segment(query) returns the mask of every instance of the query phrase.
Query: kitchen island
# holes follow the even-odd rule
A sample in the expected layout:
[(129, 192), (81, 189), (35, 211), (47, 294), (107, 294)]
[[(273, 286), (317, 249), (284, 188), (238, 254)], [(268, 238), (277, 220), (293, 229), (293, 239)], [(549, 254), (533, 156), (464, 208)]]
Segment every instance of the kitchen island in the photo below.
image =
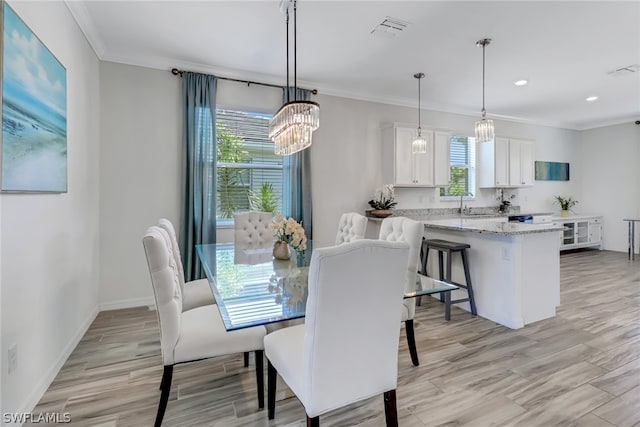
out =
[[(425, 239), (441, 239), (470, 244), (471, 248), (468, 250), (471, 279), (473, 284), (478, 315), (513, 329), (521, 328), (527, 324), (555, 316), (557, 307), (560, 303), (560, 270), (559, 253), (560, 237), (563, 227), (551, 224), (532, 224), (512, 223), (487, 219), (452, 218), (448, 219), (424, 220), (425, 228)], [(454, 255), (452, 266), (452, 280), (464, 284), (464, 272), (458, 256)], [(429, 257), (428, 275), (438, 278), (438, 258), (433, 250)], [(452, 299), (465, 298), (467, 293), (457, 290)], [(455, 305), (469, 311), (469, 303)]]

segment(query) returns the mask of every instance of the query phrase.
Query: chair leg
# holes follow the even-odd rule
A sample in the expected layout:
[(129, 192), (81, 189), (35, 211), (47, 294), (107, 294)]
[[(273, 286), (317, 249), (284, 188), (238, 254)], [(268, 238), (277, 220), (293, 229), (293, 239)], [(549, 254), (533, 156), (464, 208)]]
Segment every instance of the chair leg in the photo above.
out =
[(161, 382), (159, 386), (159, 390), (162, 390), (164, 385), (165, 381), (166, 370), (163, 370), (163, 375), (161, 379)]
[(384, 393), (384, 403), (385, 409), (386, 427), (398, 427), (398, 421), (396, 401), (396, 390), (394, 389)]
[(414, 330), (413, 319), (405, 321), (405, 328), (411, 359), (414, 366), (419, 366), (419, 362), (417, 350), (415, 341)]
[(267, 401), (268, 409), (268, 419), (273, 420), (275, 417), (275, 399), (276, 389), (277, 375), (277, 371), (268, 359), (267, 385), (267, 393), (268, 403)]
[(264, 375), (263, 358), (264, 350), (257, 350), (254, 352), (255, 356), (256, 373), (257, 381), (258, 403), (259, 410), (264, 408)]
[(477, 310), (475, 302), (474, 294), (470, 274), (467, 256), (466, 255), (466, 250), (462, 250), (461, 253), (465, 275), (465, 278), (467, 287), (467, 291), (469, 299), (470, 304), (470, 308), (473, 315), (477, 315)]
[(451, 291), (447, 291), (449, 292), (444, 292), (445, 297), (445, 320), (449, 321), (451, 317)]
[[(445, 279), (444, 274), (444, 259), (443, 261), (444, 254), (443, 252), (439, 250), (438, 252), (439, 270), (439, 280), (442, 281)], [(444, 303), (444, 297), (443, 293), (440, 293), (440, 301)]]
[(249, 352), (244, 352), (244, 366), (245, 368), (249, 366)]
[(164, 368), (163, 375), (161, 383), (161, 395), (158, 407), (156, 419), (153, 427), (160, 427), (164, 416), (171, 388), (172, 377), (173, 369), (173, 365), (165, 365)]
[(311, 418), (308, 415), (306, 418), (307, 422), (307, 424), (306, 422), (307, 427), (319, 427), (319, 416), (318, 416)]

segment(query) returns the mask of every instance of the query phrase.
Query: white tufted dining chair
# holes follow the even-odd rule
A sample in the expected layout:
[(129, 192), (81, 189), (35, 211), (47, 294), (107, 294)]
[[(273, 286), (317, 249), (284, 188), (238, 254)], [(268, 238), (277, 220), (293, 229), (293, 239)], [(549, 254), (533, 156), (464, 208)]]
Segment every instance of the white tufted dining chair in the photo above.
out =
[(162, 227), (152, 226), (147, 231), (143, 239), (143, 244), (145, 251), (156, 303), (156, 307), (160, 328), (161, 351), (164, 368), (160, 387), (161, 393), (155, 423), (156, 427), (161, 425), (167, 405), (171, 386), (174, 365), (235, 353), (254, 351), (257, 380), (258, 402), (259, 409), (264, 407), (263, 374), (263, 339), (266, 334), (265, 327), (256, 327), (227, 332), (216, 305), (207, 305), (184, 311), (181, 306), (183, 301), (179, 279), (179, 272), (174, 259), (169, 236)]
[(236, 247), (245, 249), (264, 248), (273, 246), (274, 242), (274, 234), (270, 227), (272, 221), (274, 216), (272, 213), (264, 212), (256, 212), (253, 211), (249, 212), (238, 213), (234, 214), (234, 242)]
[[(424, 226), (419, 222), (403, 217), (393, 217), (391, 218), (385, 218), (382, 222), (379, 234), (379, 239), (388, 241), (403, 242), (409, 244), (410, 248), (409, 260), (407, 268), (411, 272), (418, 272), (420, 263), (419, 255), (424, 231)], [(409, 350), (413, 365), (418, 367), (419, 361), (415, 340), (413, 320), (415, 313), (415, 307), (416, 303), (415, 298), (409, 298), (402, 301), (402, 315), (401, 319), (405, 324), (405, 329)], [(407, 292), (414, 289), (414, 283), (405, 283)], [(408, 282), (409, 278), (415, 277), (410, 274), (405, 276), (404, 282)]]
[(184, 311), (190, 310), (194, 308), (215, 303), (215, 299), (207, 278), (185, 282), (184, 271), (180, 251), (174, 226), (171, 221), (165, 218), (161, 218), (158, 223), (158, 226), (164, 229), (167, 233), (170, 239), (171, 249), (177, 268), (183, 300), (182, 306)]
[[(278, 373), (304, 406), (307, 417), (307, 426), (319, 426), (319, 415), (383, 393), (387, 426), (398, 426), (395, 392), (397, 384), (399, 327), (397, 322), (400, 315), (409, 249), (406, 243), (363, 239), (313, 251), (309, 271), (305, 324), (282, 329), (268, 334), (263, 341), (268, 361), (268, 419), (274, 419), (276, 383)], [(353, 301), (362, 299), (366, 295), (367, 304), (353, 304)]]
[(346, 213), (342, 214), (339, 222), (335, 245), (360, 239), (364, 239), (368, 220), (365, 216), (353, 212), (351, 213)]

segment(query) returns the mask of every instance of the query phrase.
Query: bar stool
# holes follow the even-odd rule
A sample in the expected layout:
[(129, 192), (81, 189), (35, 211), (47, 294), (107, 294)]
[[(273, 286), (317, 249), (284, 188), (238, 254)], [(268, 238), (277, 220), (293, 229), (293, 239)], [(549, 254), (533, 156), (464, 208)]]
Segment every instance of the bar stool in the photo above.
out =
[[(470, 302), (471, 313), (477, 316), (477, 311), (474, 296), (466, 250), (470, 248), (470, 244), (461, 243), (438, 239), (423, 239), (422, 254), (422, 274), (427, 275), (427, 267), (429, 251), (433, 249), (438, 251), (439, 263), (439, 280), (450, 282), (466, 290), (468, 294), (468, 298), (445, 301), (444, 295), (440, 293), (440, 300), (445, 303), (445, 319), (450, 321), (451, 304), (466, 302)], [(464, 270), (466, 285), (451, 281), (452, 259), (452, 254), (458, 251), (461, 255)], [(446, 273), (444, 270), (444, 262), (443, 257), (446, 252), (447, 258)]]

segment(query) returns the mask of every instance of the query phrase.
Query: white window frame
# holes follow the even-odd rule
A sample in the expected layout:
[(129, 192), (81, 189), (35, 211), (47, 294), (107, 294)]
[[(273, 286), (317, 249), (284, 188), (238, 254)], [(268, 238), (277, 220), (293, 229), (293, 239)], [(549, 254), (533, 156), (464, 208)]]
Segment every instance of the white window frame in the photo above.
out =
[[(453, 134), (451, 138), (467, 137), (470, 149), (469, 158), (469, 164), (457, 163), (452, 162), (451, 150), (449, 153), (449, 167), (460, 167), (468, 170), (468, 184), (467, 191), (472, 193), (472, 196), (463, 196), (462, 200), (469, 201), (475, 200), (477, 196), (477, 187), (476, 183), (477, 179), (476, 172), (477, 159), (476, 154), (476, 146), (475, 137), (468, 136), (457, 134)], [(441, 195), (438, 200), (447, 202), (452, 201), (460, 201), (460, 196), (450, 195)], [(440, 193), (438, 190), (438, 196)]]

